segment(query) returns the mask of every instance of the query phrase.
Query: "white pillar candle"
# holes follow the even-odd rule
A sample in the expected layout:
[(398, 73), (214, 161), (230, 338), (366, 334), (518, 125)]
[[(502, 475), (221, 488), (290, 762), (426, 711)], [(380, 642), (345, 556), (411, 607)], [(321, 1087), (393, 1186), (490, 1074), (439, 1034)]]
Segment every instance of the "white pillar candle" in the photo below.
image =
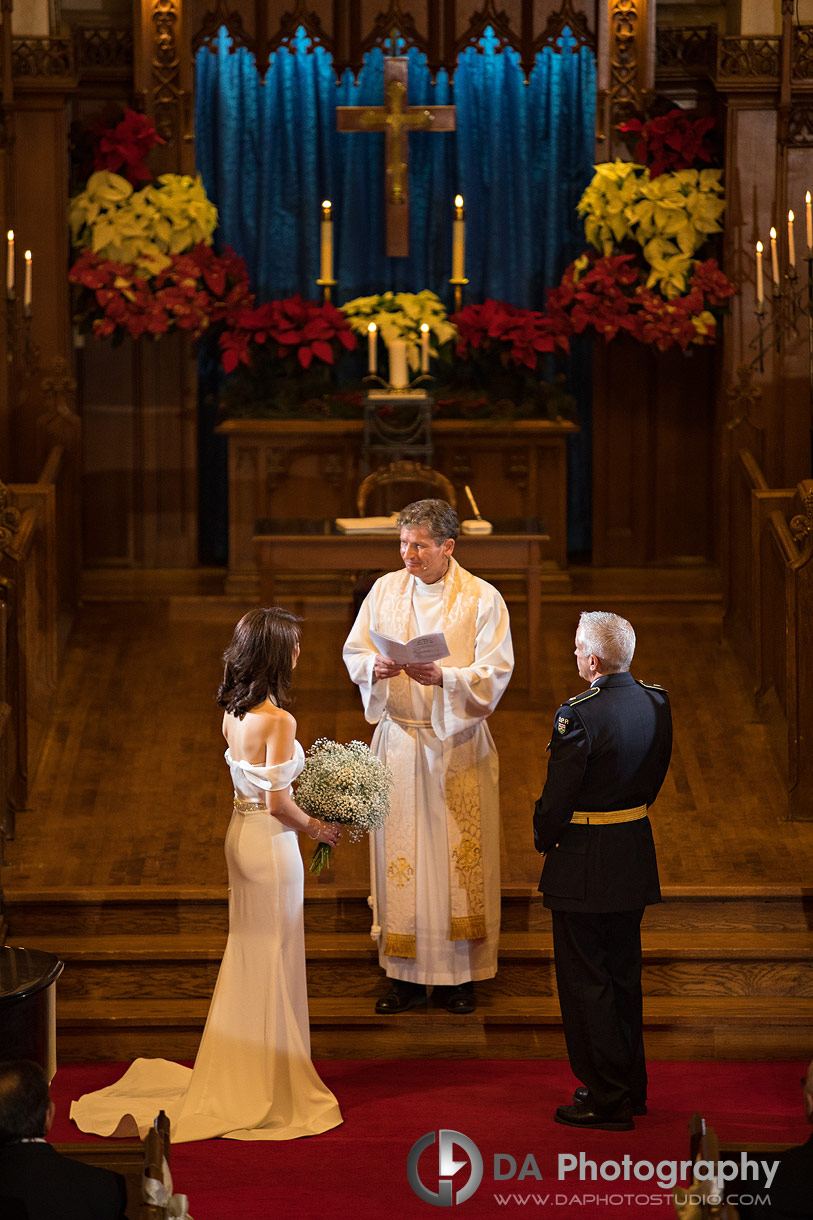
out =
[(778, 290), (779, 286), (779, 275), (777, 245), (777, 233), (775, 227), (770, 228), (772, 276), (774, 289)]
[(25, 250), (25, 261), (24, 300), (23, 302), (24, 310), (30, 311), (32, 306), (32, 254), (30, 250)]
[(813, 250), (813, 208), (811, 204), (811, 193), (808, 189), (805, 196), (806, 212), (806, 239), (808, 252)]
[(7, 294), (13, 293), (15, 282), (15, 270), (14, 266), (15, 250), (15, 242), (13, 230), (9, 230), (7, 234), (7, 259), (6, 280)]
[(407, 344), (405, 340), (391, 340), (388, 345), (389, 369), (389, 385), (395, 389), (405, 389), (409, 383), (407, 368)]
[(374, 375), (377, 371), (377, 328), (376, 323), (370, 322), (368, 326), (368, 372)]
[(795, 269), (796, 265), (795, 237), (794, 234), (794, 212), (789, 209), (788, 216), (788, 249), (789, 265), (791, 269)]
[(764, 298), (763, 281), (763, 245), (761, 241), (757, 241), (756, 246), (756, 295), (757, 305), (761, 306)]
[(421, 325), (421, 373), (429, 373), (430, 350), (429, 346), (430, 334), (429, 326), (426, 322)]
[(320, 262), (320, 280), (325, 281), (333, 281), (333, 226), (330, 201), (326, 200), (322, 205), (321, 236), (320, 251), (321, 255)]
[(455, 218), (453, 224), (452, 280), (463, 280), (465, 276), (465, 215), (462, 196), (457, 195), (454, 202), (455, 208)]

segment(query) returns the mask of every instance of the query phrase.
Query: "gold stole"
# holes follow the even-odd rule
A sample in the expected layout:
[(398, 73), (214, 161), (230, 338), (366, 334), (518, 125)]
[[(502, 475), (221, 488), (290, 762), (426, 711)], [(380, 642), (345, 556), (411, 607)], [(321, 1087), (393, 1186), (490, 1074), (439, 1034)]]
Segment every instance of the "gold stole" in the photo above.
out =
[[(477, 721), (470, 728), (442, 743), (447, 829), (449, 851), (450, 941), (482, 938), (486, 936), (480, 812), (481, 807), (475, 743)], [(416, 957), (416, 753), (420, 745), (415, 741), (409, 747), (387, 752), (387, 762), (394, 774), (398, 805), (384, 826), (387, 924), (384, 954), (408, 958)], [(477, 581), (451, 557), (443, 592), (443, 629), (451, 654), (440, 663), (462, 668), (473, 663), (478, 599)], [(387, 577), (377, 616), (379, 630), (397, 639), (407, 640), (410, 634), (412, 576), (405, 570)], [(408, 684), (413, 680), (402, 674), (389, 681), (387, 711), (394, 720), (407, 722), (389, 730), (389, 740), (395, 732), (416, 737), (420, 728), (432, 730), (430, 725), (411, 725), (412, 709)]]

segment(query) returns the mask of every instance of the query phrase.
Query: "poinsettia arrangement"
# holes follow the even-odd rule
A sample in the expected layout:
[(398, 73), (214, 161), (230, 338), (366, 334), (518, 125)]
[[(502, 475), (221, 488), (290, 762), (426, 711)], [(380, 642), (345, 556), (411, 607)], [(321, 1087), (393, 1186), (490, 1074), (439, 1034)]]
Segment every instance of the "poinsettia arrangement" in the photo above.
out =
[(154, 145), (165, 143), (148, 117), (128, 108), (119, 123), (111, 127), (99, 122), (93, 128), (95, 139), (93, 166), (94, 171), (108, 171), (119, 174), (133, 185), (151, 181), (153, 176), (146, 164), (146, 158)]
[(224, 370), (231, 373), (241, 364), (251, 367), (256, 346), (265, 346), (268, 352), (275, 348), (281, 371), (295, 372), (297, 367), (307, 371), (315, 361), (332, 366), (342, 350), (353, 350), (356, 346), (356, 339), (344, 314), (330, 303), (307, 302), (297, 295), (288, 299), (271, 301), (254, 308), (248, 307), (232, 311), (228, 316), (227, 325), (219, 340)]
[(713, 117), (694, 117), (679, 108), (673, 108), (666, 113), (646, 120), (636, 117), (620, 125), (620, 132), (639, 137), (635, 145), (634, 154), (637, 161), (648, 166), (651, 179), (669, 171), (677, 171), (698, 166), (698, 162), (706, 164), (711, 163), (716, 154), (713, 136), (715, 121)]
[(448, 318), (445, 307), (439, 297), (428, 289), (418, 293), (391, 292), (356, 298), (342, 305), (341, 309), (354, 332), (365, 337), (371, 322), (375, 324), (382, 340), (386, 344), (394, 340), (405, 340), (407, 344), (407, 357), (410, 367), (416, 372), (420, 366), (421, 325), (425, 324), (429, 327), (431, 356), (436, 357), (441, 348), (456, 337), (456, 329)]
[(559, 286), (549, 292), (547, 305), (550, 322), (560, 335), (580, 334), (591, 328), (607, 341), (622, 332), (643, 343), (651, 343), (663, 352), (676, 345), (685, 351), (689, 346), (713, 343), (716, 337), (717, 320), (711, 310), (725, 305), (735, 289), (713, 258), (696, 264), (689, 281), (688, 292), (681, 297), (667, 298), (647, 286), (632, 254), (610, 256), (583, 255), (568, 267)]
[(509, 363), (536, 371), (540, 354), (553, 352), (557, 346), (562, 347), (564, 336), (558, 333), (548, 317), (539, 312), (514, 306), (505, 302), (488, 299), (482, 304), (469, 305), (449, 319), (458, 330), (456, 357), (467, 361), (483, 355), (494, 356), (505, 368)]

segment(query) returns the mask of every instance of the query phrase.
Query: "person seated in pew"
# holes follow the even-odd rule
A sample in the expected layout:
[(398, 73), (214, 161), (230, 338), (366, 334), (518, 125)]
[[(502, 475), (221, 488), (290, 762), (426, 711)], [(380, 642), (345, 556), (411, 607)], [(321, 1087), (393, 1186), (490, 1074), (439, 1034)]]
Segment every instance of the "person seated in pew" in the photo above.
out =
[(40, 1065), (25, 1059), (0, 1062), (0, 1214), (5, 1217), (24, 1217), (29, 1220), (126, 1220), (126, 1188), (124, 1179), (120, 1174), (73, 1160), (58, 1153), (45, 1139), (54, 1117), (54, 1103), (50, 1100), (48, 1081)]

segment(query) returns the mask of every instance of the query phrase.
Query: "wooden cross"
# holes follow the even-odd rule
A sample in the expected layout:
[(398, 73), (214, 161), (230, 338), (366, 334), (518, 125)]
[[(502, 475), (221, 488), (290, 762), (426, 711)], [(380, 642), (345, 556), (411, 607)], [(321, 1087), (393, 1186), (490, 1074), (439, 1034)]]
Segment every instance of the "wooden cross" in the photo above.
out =
[(456, 129), (456, 108), (452, 105), (430, 106), (409, 106), (407, 101), (408, 69), (407, 57), (392, 57), (384, 58), (384, 83), (385, 105), (376, 107), (337, 106), (337, 129), (342, 132), (385, 131), (386, 197), (386, 255), (393, 257), (407, 257), (409, 253), (408, 135), (415, 130), (446, 132)]

